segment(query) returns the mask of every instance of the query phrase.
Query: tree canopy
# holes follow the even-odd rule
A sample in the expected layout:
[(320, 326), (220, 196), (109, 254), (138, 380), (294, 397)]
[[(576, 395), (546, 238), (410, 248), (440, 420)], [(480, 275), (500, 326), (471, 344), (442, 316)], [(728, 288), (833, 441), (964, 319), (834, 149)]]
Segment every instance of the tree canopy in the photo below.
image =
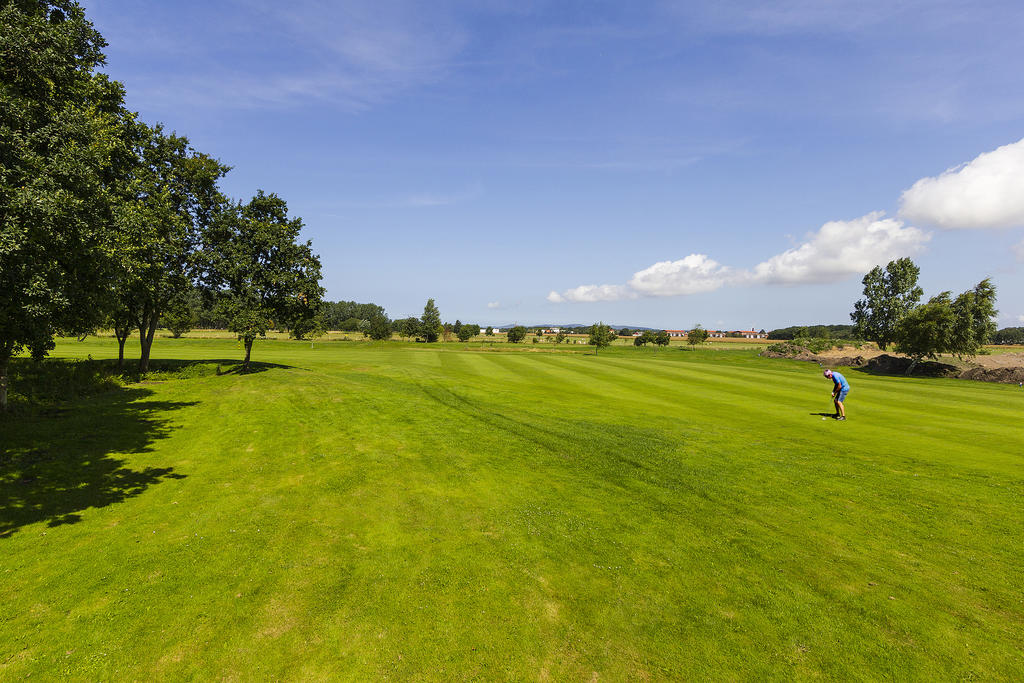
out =
[(423, 336), (427, 342), (436, 342), (443, 331), (443, 326), (441, 320), (441, 316), (433, 298), (430, 298), (425, 305), (423, 313), (420, 319), (420, 327), (418, 334)]
[(525, 327), (517, 325), (510, 328), (507, 332), (507, 340), (512, 343), (518, 343), (524, 340), (528, 332)]
[(131, 321), (140, 333), (141, 348), (139, 372), (147, 371), (153, 339), (161, 316), (174, 301), (186, 295), (198, 281), (204, 232), (209, 228), (212, 217), (224, 201), (219, 192), (216, 182), (230, 169), (218, 161), (193, 149), (186, 137), (172, 133), (167, 135), (159, 124), (151, 128), (140, 124), (136, 128), (137, 152), (125, 199), (118, 204), (118, 226), (122, 243), (118, 253), (118, 270), (114, 280), (113, 308), (116, 315)]
[(588, 343), (596, 347), (597, 350), (609, 346), (616, 336), (612, 329), (607, 325), (602, 322), (597, 322), (590, 329)]
[(75, 1), (0, 2), (0, 410), (6, 410), (8, 360), (24, 347), (39, 359), (53, 347), (52, 337), (59, 331), (74, 332), (89, 330), (100, 322), (112, 254), (116, 251), (116, 230), (112, 229), (114, 194), (131, 151), (120, 133), (133, 116), (123, 107), (123, 86), (94, 70), (105, 62), (102, 50), (107, 45)]
[(275, 195), (260, 192), (247, 204), (234, 203), (223, 206), (206, 237), (206, 285), (215, 292), (218, 308), (228, 321), (228, 329), (237, 333), (245, 345), (246, 353), (243, 369), (248, 370), (253, 342), (275, 326), (291, 326), (315, 316), (319, 309), (323, 290), (320, 285), (321, 265), (309, 242), (298, 242), (302, 221), (297, 218), (288, 219), (286, 202)]
[(855, 302), (855, 308), (851, 315), (856, 336), (877, 343), (880, 349), (885, 350), (889, 344), (896, 340), (900, 322), (920, 300), (924, 290), (917, 285), (920, 269), (908, 257), (888, 262), (884, 270), (878, 265), (863, 277), (864, 298)]
[(913, 308), (904, 316), (897, 331), (896, 345), (899, 351), (912, 357), (913, 361), (906, 373), (911, 374), (919, 361), (925, 358), (937, 358), (938, 354), (947, 353), (961, 358), (975, 356), (996, 329), (992, 319), (996, 314), (995, 305), (996, 291), (989, 279), (985, 279), (972, 289), (960, 294), (954, 301), (948, 291), (933, 297), (925, 304)]
[(688, 332), (687, 337), (688, 344), (692, 346), (702, 344), (708, 340), (709, 333), (699, 324)]

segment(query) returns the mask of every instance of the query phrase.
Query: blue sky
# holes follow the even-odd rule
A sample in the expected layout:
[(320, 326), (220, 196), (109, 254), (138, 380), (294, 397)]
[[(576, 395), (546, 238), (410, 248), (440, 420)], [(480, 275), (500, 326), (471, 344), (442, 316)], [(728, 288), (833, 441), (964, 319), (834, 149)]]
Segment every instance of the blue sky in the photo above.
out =
[(958, 292), (991, 275), (999, 291), (1000, 326), (1024, 324), (1024, 71), (1019, 66), (1024, 7), (1018, 2), (784, 0), (780, 2), (431, 1), (391, 0), (332, 2), (86, 0), (87, 13), (109, 42), (107, 72), (126, 85), (128, 106), (190, 138), (194, 146), (234, 167), (222, 184), (228, 194), (244, 200), (261, 188), (284, 197), (322, 258), (328, 298), (378, 302), (393, 317), (420, 314), (427, 297), (435, 298), (444, 318), (485, 324), (607, 322), (671, 328), (770, 328), (794, 324), (847, 322), (864, 273), (874, 264), (909, 255), (920, 265), (926, 296), (948, 289)]

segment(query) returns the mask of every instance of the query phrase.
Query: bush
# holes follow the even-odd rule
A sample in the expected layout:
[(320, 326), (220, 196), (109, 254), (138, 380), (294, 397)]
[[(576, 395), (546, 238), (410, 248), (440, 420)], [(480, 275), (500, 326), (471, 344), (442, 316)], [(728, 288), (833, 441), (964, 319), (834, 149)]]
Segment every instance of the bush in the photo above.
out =
[(801, 346), (809, 350), (814, 353), (818, 353), (825, 351), (834, 347), (853, 346), (859, 349), (863, 345), (863, 341), (858, 340), (840, 339), (825, 338), (819, 337), (800, 337), (793, 340), (794, 345)]

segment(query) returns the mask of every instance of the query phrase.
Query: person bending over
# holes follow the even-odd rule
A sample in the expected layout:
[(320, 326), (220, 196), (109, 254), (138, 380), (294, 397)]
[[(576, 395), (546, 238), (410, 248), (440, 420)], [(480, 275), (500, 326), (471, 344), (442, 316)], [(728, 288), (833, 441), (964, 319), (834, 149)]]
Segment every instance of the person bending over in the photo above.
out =
[(830, 370), (824, 370), (824, 376), (832, 380), (834, 384), (832, 394), (835, 407), (835, 413), (833, 417), (838, 420), (846, 420), (844, 401), (850, 390), (850, 386), (847, 380), (841, 373)]

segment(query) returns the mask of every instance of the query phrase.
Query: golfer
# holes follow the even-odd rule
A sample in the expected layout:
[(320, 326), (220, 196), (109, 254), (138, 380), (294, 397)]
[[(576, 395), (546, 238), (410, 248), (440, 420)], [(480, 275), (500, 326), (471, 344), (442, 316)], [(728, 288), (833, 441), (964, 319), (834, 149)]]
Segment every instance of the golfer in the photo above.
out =
[(834, 401), (836, 413), (833, 417), (838, 420), (845, 420), (845, 408), (843, 402), (850, 390), (850, 386), (847, 380), (841, 373), (830, 370), (824, 370), (824, 377), (831, 379), (834, 384), (832, 395)]

